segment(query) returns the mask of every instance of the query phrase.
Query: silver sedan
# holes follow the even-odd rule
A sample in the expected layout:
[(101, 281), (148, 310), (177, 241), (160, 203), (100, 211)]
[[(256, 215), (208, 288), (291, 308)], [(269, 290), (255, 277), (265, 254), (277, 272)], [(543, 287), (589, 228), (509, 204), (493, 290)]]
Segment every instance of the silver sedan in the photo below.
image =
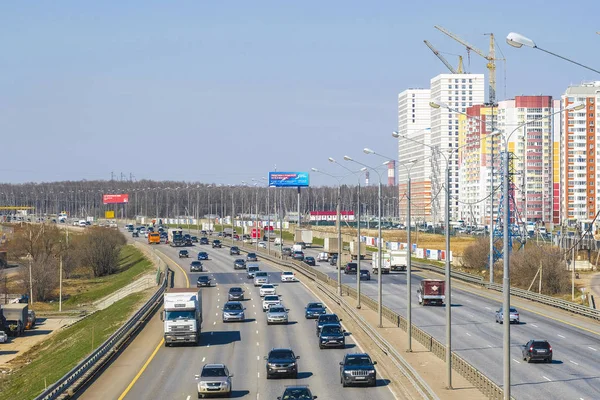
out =
[(268, 308), (267, 315), (267, 325), (278, 323), (287, 324), (288, 322), (288, 310), (284, 306), (280, 305), (274, 305)]

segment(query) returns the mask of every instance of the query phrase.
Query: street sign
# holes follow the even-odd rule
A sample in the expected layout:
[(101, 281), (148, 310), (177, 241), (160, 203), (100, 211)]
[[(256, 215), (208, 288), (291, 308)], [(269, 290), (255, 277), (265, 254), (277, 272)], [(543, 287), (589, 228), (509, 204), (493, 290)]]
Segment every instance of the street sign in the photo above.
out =
[(115, 217), (115, 212), (111, 210), (112, 211), (105, 211), (105, 219), (114, 219)]
[(309, 187), (309, 172), (269, 172), (269, 187)]

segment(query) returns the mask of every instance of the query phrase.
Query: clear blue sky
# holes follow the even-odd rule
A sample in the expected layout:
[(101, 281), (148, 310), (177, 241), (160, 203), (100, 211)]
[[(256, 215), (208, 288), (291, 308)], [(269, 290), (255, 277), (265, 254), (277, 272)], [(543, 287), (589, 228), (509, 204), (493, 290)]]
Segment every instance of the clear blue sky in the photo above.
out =
[[(397, 127), (397, 94), (408, 87), (428, 87), (431, 77), (447, 71), (423, 43), (426, 38), (444, 52), (465, 54), (464, 48), (432, 27), (437, 23), (487, 51), (487, 32), (494, 32), (507, 61), (505, 92), (503, 67), (498, 70), (498, 99), (521, 94), (547, 94), (559, 97), (568, 85), (600, 78), (593, 73), (529, 48), (513, 49), (505, 44), (506, 33), (516, 31), (533, 38), (539, 46), (600, 69), (599, 1), (584, 0), (571, 4), (557, 0), (509, 2), (489, 1), (279, 1), (109, 1), (13, 2), (3, 3), (0, 15), (0, 133), (1, 137), (0, 182), (110, 179), (110, 172), (132, 174), (138, 179), (166, 179), (233, 184), (267, 175), (269, 170), (307, 171), (314, 166), (338, 175), (342, 170), (326, 161), (329, 156), (341, 159), (345, 153), (372, 165), (381, 161), (361, 154), (367, 146), (394, 157), (398, 144), (389, 134)], [(484, 60), (472, 53), (469, 71), (486, 73)], [(312, 184), (332, 183), (327, 178), (311, 174)], [(455, 65), (458, 57), (445, 55)]]

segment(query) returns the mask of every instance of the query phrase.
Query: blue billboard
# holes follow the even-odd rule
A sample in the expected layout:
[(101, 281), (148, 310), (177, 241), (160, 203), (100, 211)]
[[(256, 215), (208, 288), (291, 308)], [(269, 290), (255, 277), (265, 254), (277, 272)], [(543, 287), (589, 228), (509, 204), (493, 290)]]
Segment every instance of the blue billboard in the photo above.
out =
[(309, 172), (269, 172), (269, 187), (309, 187)]

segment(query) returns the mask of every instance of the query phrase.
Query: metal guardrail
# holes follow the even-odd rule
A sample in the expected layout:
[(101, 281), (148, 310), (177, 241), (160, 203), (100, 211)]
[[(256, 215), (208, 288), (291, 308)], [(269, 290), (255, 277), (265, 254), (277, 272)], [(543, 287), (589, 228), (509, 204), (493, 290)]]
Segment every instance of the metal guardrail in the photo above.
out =
[[(500, 400), (504, 397), (502, 388), (457, 354), (452, 352), (452, 368), (477, 388), (489, 399)], [(261, 256), (270, 261), (283, 266), (292, 268), (320, 284), (326, 284), (337, 289), (337, 281), (329, 278), (326, 274), (315, 270), (300, 262), (284, 260), (267, 254), (259, 249)], [(440, 359), (445, 361), (446, 346), (423, 330), (412, 324), (412, 337)], [(405, 331), (408, 329), (406, 319), (384, 305), (381, 314), (388, 320)], [(361, 303), (377, 312), (378, 304), (376, 300), (361, 293)], [(346, 285), (342, 285), (342, 293), (354, 299), (358, 298), (355, 289)], [(374, 338), (379, 336), (378, 332), (365, 322), (372, 332), (368, 335)], [(338, 304), (344, 302), (336, 296), (327, 292)], [(389, 351), (388, 355), (395, 351), (392, 346), (388, 345), (384, 347)], [(459, 272), (457, 277), (453, 271), (452, 276), (460, 279), (460, 275), (470, 276), (468, 274)], [(395, 362), (406, 362), (398, 353)], [(425, 266), (439, 269), (443, 268), (432, 266)], [(478, 282), (482, 282), (482, 278), (478, 277)], [(415, 376), (422, 381), (422, 377)], [(429, 269), (419, 265), (417, 265), (425, 269)], [(246, 251), (242, 246), (241, 250)], [(257, 252), (253, 247), (252, 251)], [(423, 385), (427, 385), (423, 380)]]
[(138, 329), (142, 321), (153, 311), (156, 306), (162, 302), (162, 295), (167, 285), (170, 270), (166, 268), (162, 284), (148, 301), (123, 325), (95, 350), (60, 379), (35, 398), (38, 400), (50, 400), (60, 398), (75, 385), (87, 374), (102, 366), (129, 336)]
[[(533, 292), (518, 288), (511, 287), (511, 295), (523, 298), (543, 304), (562, 309), (570, 312), (588, 317), (593, 319), (600, 320), (600, 310), (594, 309), (588, 306), (578, 304), (554, 297)], [(487, 282), (480, 276), (457, 271), (452, 271), (451, 276), (456, 279), (475, 284), (494, 290), (501, 292), (503, 291), (502, 285), (494, 283)], [(422, 263), (414, 263), (417, 267), (441, 274), (445, 273), (445, 268)]]

